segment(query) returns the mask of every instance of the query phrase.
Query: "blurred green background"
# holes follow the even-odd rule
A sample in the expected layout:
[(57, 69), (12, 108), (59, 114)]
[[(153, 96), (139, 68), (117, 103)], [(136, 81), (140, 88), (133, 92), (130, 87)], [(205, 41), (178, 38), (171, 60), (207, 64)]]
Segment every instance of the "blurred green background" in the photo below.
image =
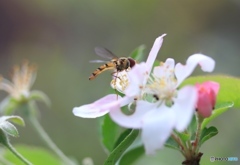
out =
[[(120, 56), (126, 56), (134, 49), (142, 44), (146, 45), (146, 57), (156, 37), (162, 34), (167, 33), (161, 50), (157, 59), (164, 61), (167, 57), (172, 57), (183, 64), (189, 55), (200, 52), (213, 57), (216, 61), (215, 73), (221, 73), (240, 76), (239, 64), (240, 60), (240, 0), (210, 0), (192, 1), (188, 0), (176, 1), (163, 1), (157, 0), (147, 1), (141, 0), (137, 1), (83, 0), (47, 0), (19, 1), (9, 0), (0, 2), (0, 74), (8, 78), (11, 69), (14, 64), (20, 64), (25, 58), (38, 65), (38, 76), (33, 88), (44, 91), (50, 98), (52, 102), (51, 110), (41, 104), (41, 123), (52, 138), (64, 153), (80, 161), (85, 157), (92, 157), (96, 165), (101, 165), (107, 156), (101, 146), (98, 134), (98, 120), (77, 118), (72, 113), (72, 108), (91, 102), (105, 95), (109, 88), (109, 83), (111, 79), (110, 72), (102, 74), (95, 81), (89, 81), (88, 77), (97, 68), (99, 64), (91, 64), (87, 61), (98, 59), (93, 50), (95, 46), (104, 46)], [(205, 143), (201, 150), (204, 154), (202, 160), (203, 164), (231, 164), (228, 162), (220, 162), (210, 163), (209, 159), (211, 155), (218, 157), (237, 156), (240, 160), (240, 136), (239, 119), (240, 111), (232, 110), (215, 120), (213, 124), (219, 129), (219, 135)], [(145, 162), (149, 160), (156, 164), (160, 161), (170, 164), (180, 164), (183, 160), (180, 153), (167, 149), (161, 151), (155, 156), (141, 158), (137, 164), (141, 165), (150, 164)], [(27, 123), (26, 128), (19, 128), (20, 137), (11, 141), (15, 144), (22, 143), (35, 146), (46, 147)], [(6, 93), (0, 92), (0, 98), (4, 97)], [(201, 71), (194, 74), (203, 74)]]

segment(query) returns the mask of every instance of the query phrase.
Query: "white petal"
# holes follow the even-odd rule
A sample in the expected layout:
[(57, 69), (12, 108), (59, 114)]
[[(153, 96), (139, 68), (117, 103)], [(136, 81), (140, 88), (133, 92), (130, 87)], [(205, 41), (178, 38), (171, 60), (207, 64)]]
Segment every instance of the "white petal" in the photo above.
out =
[(125, 91), (125, 95), (131, 97), (138, 96), (140, 93), (142, 89), (145, 85), (147, 81), (148, 76), (149, 76), (147, 72), (147, 67), (146, 63), (139, 63), (141, 64), (136, 64), (133, 68), (133, 69), (128, 72), (129, 85), (128, 86)]
[(175, 68), (175, 74), (178, 81), (178, 85), (181, 84), (182, 81), (190, 75), (198, 64), (200, 65), (201, 69), (205, 72), (212, 72), (215, 66), (215, 62), (212, 58), (202, 54), (193, 54), (195, 55), (191, 55), (187, 60), (186, 65), (181, 65), (183, 64), (178, 63)]
[(151, 111), (144, 116), (142, 134), (142, 140), (145, 148), (146, 154), (155, 154), (156, 150), (161, 149), (164, 145), (164, 144), (170, 136), (175, 125), (175, 118), (176, 118), (175, 114), (170, 108), (163, 106), (153, 111)]
[(104, 111), (102, 111), (97, 107), (92, 104), (88, 104), (86, 105), (85, 105), (78, 107), (73, 108), (73, 114), (76, 116), (84, 118), (94, 118), (102, 116), (108, 113), (109, 111), (109, 109), (107, 109)]
[(181, 132), (185, 130), (189, 124), (193, 116), (195, 111), (195, 107), (197, 100), (197, 91), (195, 87), (193, 86), (186, 86), (179, 90), (177, 99), (175, 101), (174, 99), (174, 104), (172, 107), (173, 111), (175, 112), (177, 117), (176, 122), (176, 129), (180, 132)]
[[(117, 99), (117, 95), (113, 94), (110, 94), (98, 100), (91, 104), (87, 104), (79, 107), (75, 107), (73, 110), (73, 114), (76, 116), (86, 118), (94, 118), (102, 116), (108, 113), (110, 110), (119, 108), (119, 102)], [(120, 98), (122, 97), (118, 96), (119, 99), (122, 99)]]
[(168, 77), (173, 74), (174, 69), (175, 65), (175, 63), (174, 59), (170, 58), (169, 58), (161, 65), (160, 63), (160, 66), (156, 66), (153, 71), (153, 75), (156, 77), (160, 78), (164, 77)]
[(165, 34), (162, 35), (157, 38), (156, 39), (150, 52), (147, 60), (146, 63), (148, 67), (148, 72), (150, 72), (155, 60), (157, 56), (158, 52), (160, 49), (162, 45), (164, 35), (165, 36), (167, 35)]
[(122, 97), (118, 98), (118, 102), (120, 106), (121, 107), (122, 107), (131, 103), (134, 102), (134, 97), (130, 97), (126, 96), (122, 98), (120, 98)]
[(134, 113), (130, 115), (128, 115), (124, 114), (120, 109), (113, 110), (109, 112), (110, 116), (114, 122), (115, 121), (118, 124), (123, 127), (130, 128), (138, 129), (142, 127), (142, 120), (143, 116), (156, 106), (156, 104), (151, 103), (144, 101), (137, 101), (136, 109)]
[(4, 90), (5, 91), (11, 95), (13, 93), (14, 93), (15, 88), (14, 90), (14, 84), (8, 80), (0, 77), (0, 90)]

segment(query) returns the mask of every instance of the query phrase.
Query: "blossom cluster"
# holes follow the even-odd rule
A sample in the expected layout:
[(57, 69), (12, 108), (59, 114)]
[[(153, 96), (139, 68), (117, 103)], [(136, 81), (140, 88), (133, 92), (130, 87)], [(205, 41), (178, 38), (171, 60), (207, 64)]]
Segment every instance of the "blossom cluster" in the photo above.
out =
[[(180, 84), (188, 77), (189, 77), (198, 64), (204, 72), (212, 72), (215, 66), (215, 62), (212, 58), (202, 54), (192, 54), (187, 60), (185, 65), (178, 63), (175, 65), (174, 59), (169, 58), (164, 62), (160, 62), (158, 66), (154, 66), (157, 55), (162, 45), (166, 33), (156, 39), (146, 61), (135, 65), (130, 71), (122, 71), (117, 74), (117, 79), (115, 75), (110, 85), (115, 89), (124, 94), (123, 98), (114, 94), (110, 94), (90, 104), (87, 104), (73, 109), (74, 115), (85, 118), (94, 118), (102, 116), (109, 113), (112, 120), (121, 126), (126, 128), (141, 129), (141, 138), (147, 154), (154, 154), (158, 149), (162, 148), (164, 144), (174, 131), (183, 132), (188, 126), (192, 119), (196, 109), (202, 117), (206, 117), (210, 116), (215, 104), (219, 86), (216, 82), (208, 82), (194, 86), (188, 85), (180, 88)], [(131, 114), (126, 114), (122, 112), (121, 107), (123, 107), (127, 105)]]

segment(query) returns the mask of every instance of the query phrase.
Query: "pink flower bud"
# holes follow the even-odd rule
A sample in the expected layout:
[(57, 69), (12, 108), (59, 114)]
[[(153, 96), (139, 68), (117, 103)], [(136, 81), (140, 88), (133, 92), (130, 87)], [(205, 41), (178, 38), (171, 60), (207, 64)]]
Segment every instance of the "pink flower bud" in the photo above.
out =
[(196, 107), (198, 112), (201, 116), (205, 118), (210, 116), (214, 107), (216, 103), (216, 97), (218, 93), (220, 87), (218, 83), (210, 81), (200, 84), (196, 84), (196, 87), (198, 91), (198, 99)]

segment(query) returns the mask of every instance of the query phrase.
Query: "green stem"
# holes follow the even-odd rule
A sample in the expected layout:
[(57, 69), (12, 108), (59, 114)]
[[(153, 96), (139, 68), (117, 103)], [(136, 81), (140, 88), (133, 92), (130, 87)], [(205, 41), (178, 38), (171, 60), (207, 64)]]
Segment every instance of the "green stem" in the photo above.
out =
[(42, 127), (36, 118), (32, 116), (29, 116), (29, 119), (32, 124), (32, 125), (35, 129), (41, 138), (55, 154), (61, 159), (62, 159), (63, 162), (68, 165), (75, 165), (75, 163), (74, 163), (62, 152), (50, 138), (43, 128)]
[[(186, 142), (188, 153), (188, 155), (191, 155), (192, 153), (192, 149), (193, 151), (192, 147), (191, 140), (187, 140)], [(187, 130), (184, 131), (185, 134), (189, 134)]]
[(204, 153), (202, 153), (198, 151), (200, 146), (199, 144), (200, 138), (202, 132), (201, 128), (203, 120), (203, 119), (200, 115), (196, 114), (197, 127), (195, 139), (193, 143), (192, 144), (189, 140), (188, 142), (188, 146), (187, 151), (188, 149), (186, 156), (185, 155), (186, 160), (181, 163), (184, 165), (199, 165), (200, 163), (201, 158), (203, 154)]
[(186, 154), (186, 147), (182, 142), (179, 137), (178, 137), (173, 133), (172, 132), (171, 136), (178, 144), (180, 146), (181, 150), (180, 152), (183, 154), (184, 157)]
[(8, 142), (4, 144), (11, 152), (25, 164), (28, 165), (32, 165), (32, 163), (30, 162), (19, 153), (18, 153), (12, 145)]
[(198, 151), (199, 147), (199, 142), (201, 134), (201, 127), (203, 120), (203, 118), (199, 115), (197, 113), (196, 117), (198, 126), (197, 124), (197, 126), (196, 137), (194, 142), (193, 153), (195, 153), (195, 155)]
[(38, 120), (35, 116), (36, 115), (31, 113), (34, 112), (36, 112), (36, 107), (33, 102), (30, 102), (28, 105), (30, 114), (26, 116), (28, 117), (28, 118), (36, 132), (37, 132), (43, 141), (64, 163), (64, 164), (69, 165), (76, 165), (76, 163), (75, 163), (66, 156), (56, 145), (51, 139), (45, 131), (41, 125)]

